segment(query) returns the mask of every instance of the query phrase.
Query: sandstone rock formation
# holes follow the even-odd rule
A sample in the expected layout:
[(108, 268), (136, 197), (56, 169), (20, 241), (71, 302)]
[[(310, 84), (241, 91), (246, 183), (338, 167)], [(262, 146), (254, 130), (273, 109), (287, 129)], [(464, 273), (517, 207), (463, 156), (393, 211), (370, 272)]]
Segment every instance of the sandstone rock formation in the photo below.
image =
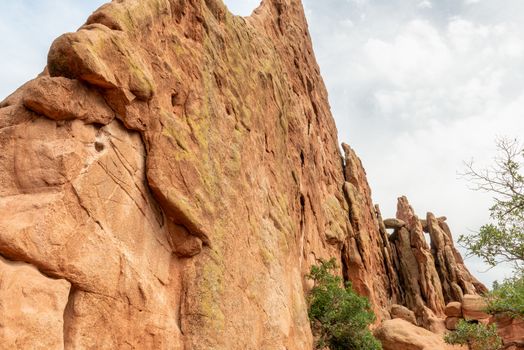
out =
[(503, 339), (504, 346), (506, 350), (520, 350), (524, 349), (524, 320), (520, 319), (514, 319), (505, 315), (495, 315), (491, 318), (490, 323), (496, 323), (499, 336)]
[[(397, 218), (406, 223), (406, 227), (396, 227), (390, 237), (398, 262), (399, 279), (401, 287), (399, 289), (404, 291), (403, 299), (406, 306), (415, 311), (420, 324), (435, 331), (442, 330), (442, 325), (439, 319), (443, 318), (446, 304), (451, 301), (462, 301), (463, 294), (470, 293), (476, 294), (485, 292), (486, 288), (469, 273), (460, 255), (454, 246), (450, 230), (445, 222), (445, 218), (436, 219), (432, 213), (427, 213), (427, 219), (423, 221), (418, 218), (405, 197), (400, 197), (398, 203)], [(430, 234), (431, 245), (427, 244), (424, 231)]]
[[(425, 222), (418, 219), (404, 197), (400, 200), (397, 218), (383, 221), (378, 206), (374, 206), (364, 168), (353, 150), (345, 144), (342, 158), (325, 90), (313, 52), (300, 0), (265, 0), (250, 18), (233, 17), (220, 0), (119, 0), (100, 7), (76, 33), (65, 34), (52, 43), (45, 71), (0, 103), (0, 283), (0, 317), (0, 342), (22, 348), (69, 349), (310, 349), (313, 343), (307, 312), (308, 270), (322, 258), (338, 258), (344, 278), (351, 281), (358, 292), (369, 297), (377, 316), (377, 326), (402, 310), (409, 321), (438, 332), (446, 303), (483, 290), (483, 286), (470, 275), (454, 246), (446, 222), (429, 214)], [(431, 234), (431, 247), (425, 242), (424, 230)]]
[(415, 326), (407, 321), (400, 319), (394, 319), (383, 322), (381, 326), (375, 330), (375, 336), (381, 341), (384, 350), (445, 350), (460, 349), (467, 350), (467, 347), (455, 346), (449, 345), (444, 343), (442, 336), (429, 331), (423, 328)]
[(398, 319), (396, 318), (402, 319), (409, 322), (414, 325), (417, 325), (417, 321), (415, 315), (415, 313), (411, 310), (404, 306), (403, 306), (395, 304), (391, 306), (390, 313), (392, 319)]
[[(316, 64), (302, 7), (299, 0), (265, 0), (250, 18), (234, 17), (219, 0), (123, 0), (104, 5), (75, 33), (64, 34), (52, 44), (46, 71), (0, 104), (0, 255), (10, 260), (38, 268), (42, 294), (53, 296), (38, 304), (37, 315), (49, 314), (49, 326), (43, 331), (40, 317), (25, 323), (28, 316), (4, 303), (0, 323), (10, 325), (0, 342), (8, 341), (19, 331), (18, 345), (29, 348), (40, 339), (46, 348), (223, 349), (305, 349), (313, 347), (307, 312), (304, 276), (319, 258), (338, 257), (349, 226), (342, 188), (344, 181), (336, 129), (327, 104), (327, 95)], [(31, 285), (22, 274), (15, 289), (0, 288), (0, 295), (11, 295)], [(32, 303), (19, 297), (20, 303)]]
[(496, 324), (498, 333), (503, 342), (503, 349), (510, 349), (515, 350), (524, 349), (524, 320), (517, 318), (512, 318), (508, 315), (502, 314), (489, 315), (485, 311), (487, 304), (486, 300), (482, 297), (478, 295), (464, 295), (462, 303), (458, 302), (452, 302), (447, 305), (445, 310), (447, 317), (445, 321), (447, 330), (455, 330), (459, 321), (464, 320), (468, 322), (487, 324)]
[[(437, 333), (446, 332), (444, 308), (449, 301), (461, 301), (464, 294), (476, 294), (485, 292), (486, 288), (469, 273), (459, 253), (454, 246), (451, 232), (443, 217), (438, 219), (429, 212), (425, 220), (420, 220), (405, 197), (398, 198), (397, 218), (383, 220), (378, 206), (372, 204), (371, 193), (363, 166), (353, 150), (347, 145), (342, 145), (345, 153), (344, 169), (345, 179), (344, 190), (349, 208), (350, 230), (342, 252), (342, 258), (345, 277), (352, 282), (358, 292), (369, 297), (378, 317), (378, 322), (391, 318), (393, 312), (398, 317), (398, 305), (404, 306), (415, 313), (417, 324)], [(424, 233), (429, 233), (431, 244), (427, 243)], [(394, 229), (390, 234), (387, 229)]]
[(444, 311), (446, 316), (451, 317), (461, 317), (463, 316), (462, 307), (462, 303), (460, 302), (455, 301), (447, 304), (445, 309)]
[[(18, 349), (22, 348), (31, 349), (60, 349), (63, 345), (63, 314), (67, 303), (71, 285), (67, 281), (49, 278), (30, 265), (22, 263), (13, 263), (0, 257), (0, 311), (1, 319), (0, 336), (2, 349)], [(40, 336), (35, 337), (36, 333)]]
[(491, 316), (484, 311), (487, 307), (487, 303), (481, 296), (477, 295), (472, 295), (468, 294), (464, 296), (462, 302), (462, 310), (463, 318), (468, 321), (474, 320), (477, 321), (487, 319)]

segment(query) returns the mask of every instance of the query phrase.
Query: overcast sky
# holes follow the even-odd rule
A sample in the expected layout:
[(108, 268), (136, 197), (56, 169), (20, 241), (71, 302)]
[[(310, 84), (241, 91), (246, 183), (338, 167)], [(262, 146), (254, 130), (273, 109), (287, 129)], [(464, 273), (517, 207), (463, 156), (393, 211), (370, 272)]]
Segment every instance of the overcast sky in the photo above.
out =
[[(394, 216), (397, 196), (407, 195), (420, 217), (428, 211), (447, 216), (455, 236), (476, 230), (489, 220), (490, 195), (469, 191), (467, 183), (456, 175), (464, 169), (463, 161), (473, 159), (481, 165), (488, 164), (495, 154), (494, 141), (497, 136), (524, 137), (524, 0), (303, 0), (307, 15), (318, 61), (329, 92), (332, 111), (337, 123), (340, 141), (350, 144), (362, 158), (373, 192), (373, 200), (381, 205), (384, 217)], [(74, 30), (82, 24), (90, 13), (106, 1), (98, 0), (18, 0), (0, 2), (0, 100), (20, 85), (40, 72), (45, 65), (47, 51), (53, 39), (62, 33)], [(480, 273), (485, 268), (473, 258), (466, 261), (474, 274), (489, 285), (509, 271), (506, 267)], [(258, 4), (259, 0), (224, 0), (231, 11), (239, 15), (248, 15)]]

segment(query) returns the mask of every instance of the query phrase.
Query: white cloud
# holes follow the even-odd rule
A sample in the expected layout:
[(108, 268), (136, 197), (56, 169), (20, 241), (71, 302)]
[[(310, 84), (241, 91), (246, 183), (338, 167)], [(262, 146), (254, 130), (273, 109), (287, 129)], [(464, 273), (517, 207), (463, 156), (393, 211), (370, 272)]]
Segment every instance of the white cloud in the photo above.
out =
[[(371, 3), (366, 7), (367, 21), (354, 20), (361, 12), (357, 6), (346, 9), (345, 13), (354, 13), (352, 30), (330, 23), (327, 19), (335, 13), (313, 5), (314, 0), (307, 0), (313, 14), (309, 18), (318, 59), (328, 88), (341, 139), (354, 147), (362, 158), (372, 187), (375, 201), (380, 204), (386, 216), (394, 216), (397, 196), (406, 194), (420, 215), (432, 210), (438, 215), (446, 215), (455, 235), (474, 231), (489, 220), (490, 195), (469, 191), (467, 182), (457, 178), (457, 172), (463, 169), (463, 161), (473, 157), (481, 163), (488, 164), (494, 148), (494, 138), (499, 135), (524, 136), (524, 125), (521, 112), (524, 108), (524, 73), (521, 68), (524, 55), (524, 26), (516, 14), (515, 8), (519, 3), (514, 1), (509, 5), (482, 2), (472, 14), (452, 1), (433, 2), (431, 11), (417, 11), (418, 7), (399, 1), (377, 4)], [(489, 285), (494, 278), (509, 272), (506, 267), (478, 276)], [(486, 267), (475, 259), (467, 261), (473, 271), (485, 271)], [(496, 10), (496, 21), (491, 15)]]
[(347, 19), (345, 19), (340, 22), (341, 26), (350, 29), (348, 28), (353, 28), (354, 26), (354, 24), (352, 20), (345, 18)]
[(421, 1), (417, 6), (420, 8), (427, 9), (431, 9), (433, 7), (432, 3), (428, 0), (423, 0), (425, 1)]

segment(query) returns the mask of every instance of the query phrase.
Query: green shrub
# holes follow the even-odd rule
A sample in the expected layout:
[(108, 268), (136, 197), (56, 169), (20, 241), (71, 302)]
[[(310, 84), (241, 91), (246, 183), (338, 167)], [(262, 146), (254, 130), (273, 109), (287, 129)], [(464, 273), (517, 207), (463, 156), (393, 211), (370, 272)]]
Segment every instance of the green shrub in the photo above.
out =
[(462, 319), (458, 324), (456, 330), (447, 334), (444, 338), (445, 342), (449, 344), (468, 345), (470, 350), (498, 350), (502, 348), (502, 340), (498, 335), (496, 325), (487, 326), (479, 323), (470, 323)]
[(514, 318), (524, 318), (524, 273), (519, 277), (507, 280), (500, 284), (494, 284), (494, 290), (487, 295), (488, 307), (487, 311), (491, 314), (502, 313)]
[(368, 327), (375, 319), (368, 299), (358, 295), (353, 291), (349, 282), (344, 284), (341, 278), (332, 273), (336, 268), (335, 260), (321, 261), (320, 265), (312, 267), (308, 278), (312, 279), (315, 283), (309, 296), (309, 317), (311, 321), (313, 331), (318, 338), (316, 349), (322, 349), (328, 346), (332, 350), (377, 350), (382, 349), (381, 345), (373, 336)]

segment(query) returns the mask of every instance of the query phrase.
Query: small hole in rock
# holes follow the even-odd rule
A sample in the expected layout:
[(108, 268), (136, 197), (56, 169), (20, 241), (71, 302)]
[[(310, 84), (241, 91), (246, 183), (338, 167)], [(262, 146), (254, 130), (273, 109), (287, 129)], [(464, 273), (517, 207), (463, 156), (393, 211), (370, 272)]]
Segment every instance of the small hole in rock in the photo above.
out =
[(104, 127), (104, 125), (99, 123), (94, 123), (92, 124), (95, 129), (98, 130), (99, 130)]
[(171, 103), (174, 108), (178, 103), (178, 93), (172, 93), (171, 96)]
[(103, 143), (99, 142), (95, 142), (95, 149), (97, 152), (101, 152), (103, 151), (105, 147)]

